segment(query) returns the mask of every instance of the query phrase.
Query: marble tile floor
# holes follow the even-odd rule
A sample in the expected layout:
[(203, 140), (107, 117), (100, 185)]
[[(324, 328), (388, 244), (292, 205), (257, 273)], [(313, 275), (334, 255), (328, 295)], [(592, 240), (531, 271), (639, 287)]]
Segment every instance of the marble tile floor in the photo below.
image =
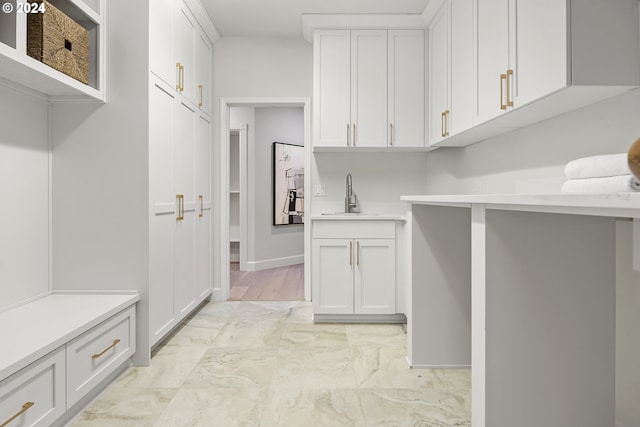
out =
[(236, 426), (332, 427), (355, 426), (416, 426), (431, 427), (470, 426), (470, 370), (408, 369), (404, 358), (406, 351), (406, 333), (403, 325), (313, 324), (311, 320), (312, 305), (306, 302), (229, 302), (207, 304), (189, 319), (153, 356), (151, 367), (131, 367), (67, 426), (74, 427), (149, 426), (166, 427), (195, 426), (217, 427)]

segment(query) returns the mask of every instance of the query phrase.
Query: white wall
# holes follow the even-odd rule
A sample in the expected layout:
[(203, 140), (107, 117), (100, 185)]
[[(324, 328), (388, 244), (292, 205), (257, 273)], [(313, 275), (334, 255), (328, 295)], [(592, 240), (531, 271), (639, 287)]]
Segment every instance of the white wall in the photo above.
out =
[(106, 80), (107, 100), (106, 104), (56, 104), (51, 107), (51, 144), (53, 163), (52, 179), (53, 185), (53, 289), (86, 290), (139, 290), (142, 299), (138, 304), (137, 328), (138, 350), (133, 360), (141, 365), (149, 362), (148, 265), (149, 226), (148, 219), (148, 61), (148, 30), (146, 20), (140, 18), (148, 15), (148, 2), (110, 1), (106, 3), (108, 20), (106, 40), (107, 73)]
[(578, 110), (489, 139), (465, 148), (451, 148), (439, 149), (429, 154), (426, 162), (428, 172), (427, 189), (430, 194), (539, 192), (559, 192), (563, 179), (564, 164), (573, 159), (591, 155), (626, 152), (635, 139), (639, 137), (638, 116), (640, 109), (640, 90), (634, 90), (627, 93)]
[(0, 309), (49, 291), (49, 157), (47, 123), (48, 118), (47, 105), (43, 100), (21, 93), (0, 84), (0, 250)]
[(314, 153), (315, 173), (313, 179), (314, 185), (323, 183), (326, 187), (326, 196), (313, 196), (313, 214), (324, 212), (337, 212), (344, 211), (345, 186), (347, 172), (352, 174), (352, 187), (357, 197), (361, 212), (396, 213), (402, 214), (406, 213), (406, 203), (400, 201), (400, 196), (411, 194), (424, 194), (427, 189), (427, 178), (426, 165), (427, 153), (411, 153), (390, 152), (386, 153)]
[(278, 264), (277, 260), (281, 260), (280, 265), (290, 265), (303, 262), (304, 246), (303, 225), (273, 226), (273, 198), (272, 142), (280, 142), (304, 146), (304, 116), (302, 107), (292, 108), (273, 107), (271, 108), (256, 108), (255, 117), (256, 122), (255, 143), (249, 142), (249, 152), (253, 151), (254, 165), (248, 169), (255, 175), (251, 181), (255, 189), (254, 194), (253, 206), (255, 226), (254, 225), (255, 261), (257, 266), (269, 268), (273, 265)]
[[(214, 44), (214, 67), (213, 71), (214, 85), (214, 136), (212, 146), (212, 165), (219, 165), (220, 151), (220, 98), (257, 97), (312, 97), (312, 45), (302, 38), (263, 38), (223, 37)], [(213, 255), (214, 291), (220, 288), (220, 276), (214, 272), (220, 272), (220, 250), (227, 250), (227, 246), (219, 237), (219, 230), (214, 228), (214, 251)], [(220, 205), (220, 176), (214, 173), (213, 178), (214, 199), (217, 207)], [(214, 224), (220, 224), (218, 210), (214, 210)], [(248, 132), (251, 140), (251, 125)]]

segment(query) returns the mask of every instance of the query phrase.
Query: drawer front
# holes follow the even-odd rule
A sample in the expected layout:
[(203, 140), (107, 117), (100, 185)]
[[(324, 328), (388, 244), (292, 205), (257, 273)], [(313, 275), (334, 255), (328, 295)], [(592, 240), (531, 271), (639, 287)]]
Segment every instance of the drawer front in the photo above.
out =
[(83, 334), (66, 345), (67, 367), (67, 404), (69, 408), (73, 405), (113, 372), (125, 361), (135, 353), (135, 306), (132, 306)]
[(66, 411), (65, 392), (65, 352), (63, 346), (11, 376), (0, 382), (0, 425), (9, 427), (28, 426), (49, 426)]
[(313, 221), (312, 238), (395, 238), (395, 232), (396, 228), (395, 221), (384, 221), (378, 220), (366, 221), (347, 220), (349, 221)]

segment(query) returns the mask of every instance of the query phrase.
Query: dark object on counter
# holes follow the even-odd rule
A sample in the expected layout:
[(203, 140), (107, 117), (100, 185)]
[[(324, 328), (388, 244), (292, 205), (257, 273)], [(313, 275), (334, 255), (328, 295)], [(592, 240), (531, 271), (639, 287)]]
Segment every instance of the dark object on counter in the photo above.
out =
[(636, 179), (640, 180), (640, 137), (634, 142), (629, 149), (628, 154), (628, 165), (632, 173), (636, 178)]

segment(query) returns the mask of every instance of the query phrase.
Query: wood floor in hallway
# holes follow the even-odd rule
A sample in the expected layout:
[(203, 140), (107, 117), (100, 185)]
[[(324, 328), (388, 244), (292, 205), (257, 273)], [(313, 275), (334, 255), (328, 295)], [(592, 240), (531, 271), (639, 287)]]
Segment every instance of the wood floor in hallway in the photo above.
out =
[(253, 272), (247, 272), (239, 271), (239, 263), (231, 263), (230, 268), (230, 285), (229, 300), (244, 301), (304, 301), (304, 264), (290, 266), (264, 270)]

